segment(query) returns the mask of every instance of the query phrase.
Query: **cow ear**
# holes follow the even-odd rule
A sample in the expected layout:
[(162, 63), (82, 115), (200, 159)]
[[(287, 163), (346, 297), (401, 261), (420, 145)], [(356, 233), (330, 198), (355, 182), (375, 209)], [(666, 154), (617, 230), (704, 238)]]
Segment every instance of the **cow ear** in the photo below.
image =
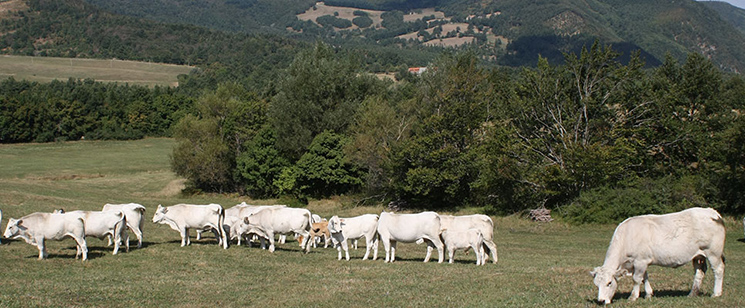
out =
[(21, 225), (23, 221), (22, 219), (17, 219), (15, 224), (18, 226), (19, 226)]
[(162, 212), (164, 214), (166, 214), (168, 212), (169, 208), (165, 207), (161, 207), (162, 209), (161, 213)]
[(595, 277), (598, 272), (599, 272), (600, 268), (601, 267), (597, 267), (595, 268), (591, 271), (589, 272), (591, 276)]
[(628, 270), (624, 268), (622, 268), (617, 271), (614, 276), (615, 277), (617, 278), (622, 276), (626, 274), (629, 274)]
[(243, 220), (245, 224), (249, 224), (249, 218), (248, 217), (244, 217), (244, 220)]

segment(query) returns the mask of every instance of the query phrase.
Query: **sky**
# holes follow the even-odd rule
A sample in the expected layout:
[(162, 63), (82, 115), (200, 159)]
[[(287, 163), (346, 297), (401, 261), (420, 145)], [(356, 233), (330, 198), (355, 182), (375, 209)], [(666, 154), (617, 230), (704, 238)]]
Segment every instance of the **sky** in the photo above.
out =
[(717, 1), (721, 1), (729, 3), (740, 8), (741, 8), (745, 9), (745, 0), (719, 0)]

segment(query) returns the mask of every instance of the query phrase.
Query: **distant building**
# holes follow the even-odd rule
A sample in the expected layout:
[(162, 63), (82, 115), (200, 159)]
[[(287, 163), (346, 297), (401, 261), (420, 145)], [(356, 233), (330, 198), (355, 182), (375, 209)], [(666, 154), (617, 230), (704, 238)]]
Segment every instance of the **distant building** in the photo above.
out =
[(427, 69), (427, 67), (412, 67), (408, 68), (409, 73), (413, 74), (420, 75), (426, 71)]

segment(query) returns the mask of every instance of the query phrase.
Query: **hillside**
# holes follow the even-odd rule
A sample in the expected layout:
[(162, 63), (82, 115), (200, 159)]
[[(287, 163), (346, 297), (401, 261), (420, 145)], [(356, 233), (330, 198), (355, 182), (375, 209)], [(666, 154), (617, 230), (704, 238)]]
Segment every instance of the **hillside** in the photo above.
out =
[(700, 3), (705, 5), (711, 9), (719, 13), (722, 19), (730, 23), (736, 28), (741, 31), (745, 33), (745, 10), (734, 6), (728, 3), (719, 1), (704, 1)]
[(156, 86), (178, 86), (178, 75), (189, 74), (194, 67), (186, 66), (110, 59), (110, 60), (93, 59), (15, 56), (0, 56), (0, 78), (12, 77), (18, 80), (25, 80), (43, 82), (49, 82), (53, 80), (65, 80), (69, 78), (82, 79), (92, 79), (103, 82), (114, 82), (133, 85)]
[(614, 44), (626, 54), (639, 48), (649, 64), (656, 64), (668, 53), (681, 60), (690, 52), (701, 52), (727, 71), (743, 71), (745, 67), (745, 36), (730, 23), (724, 21), (709, 2), (702, 3), (691, 0), (676, 1), (562, 0), (547, 2), (528, 2), (520, 0), (489, 0), (477, 2), (461, 0), (431, 0), (411, 1), (389, 0), (334, 0), (318, 3), (307, 1), (234, 0), (228, 1), (202, 1), (196, 2), (172, 0), (122, 2), (111, 0), (86, 0), (101, 8), (112, 12), (166, 22), (197, 25), (223, 30), (253, 33), (277, 33), (313, 41), (321, 37), (334, 45), (351, 46), (370, 44), (422, 51), (430, 46), (447, 46), (452, 47), (475, 46), (484, 57), (505, 65), (535, 65), (538, 53), (556, 63), (563, 60), (562, 52), (574, 52), (598, 39), (603, 43)]

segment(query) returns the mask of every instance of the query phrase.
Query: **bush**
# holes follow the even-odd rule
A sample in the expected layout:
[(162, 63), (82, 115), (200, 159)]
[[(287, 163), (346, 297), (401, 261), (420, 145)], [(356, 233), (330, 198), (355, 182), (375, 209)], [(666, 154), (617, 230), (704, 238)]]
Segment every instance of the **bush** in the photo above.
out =
[(679, 211), (690, 207), (699, 206), (703, 207), (710, 206), (705, 199), (710, 189), (700, 177), (692, 176), (687, 176), (679, 179), (668, 177), (657, 180), (645, 180), (633, 186), (620, 188), (602, 187), (584, 192), (570, 204), (559, 209), (559, 214), (572, 223), (617, 223), (633, 216), (648, 214), (661, 214)]
[(365, 28), (369, 27), (373, 24), (373, 20), (371, 19), (367, 16), (358, 16), (360, 17), (355, 17), (352, 21), (353, 24), (356, 25), (361, 28)]

